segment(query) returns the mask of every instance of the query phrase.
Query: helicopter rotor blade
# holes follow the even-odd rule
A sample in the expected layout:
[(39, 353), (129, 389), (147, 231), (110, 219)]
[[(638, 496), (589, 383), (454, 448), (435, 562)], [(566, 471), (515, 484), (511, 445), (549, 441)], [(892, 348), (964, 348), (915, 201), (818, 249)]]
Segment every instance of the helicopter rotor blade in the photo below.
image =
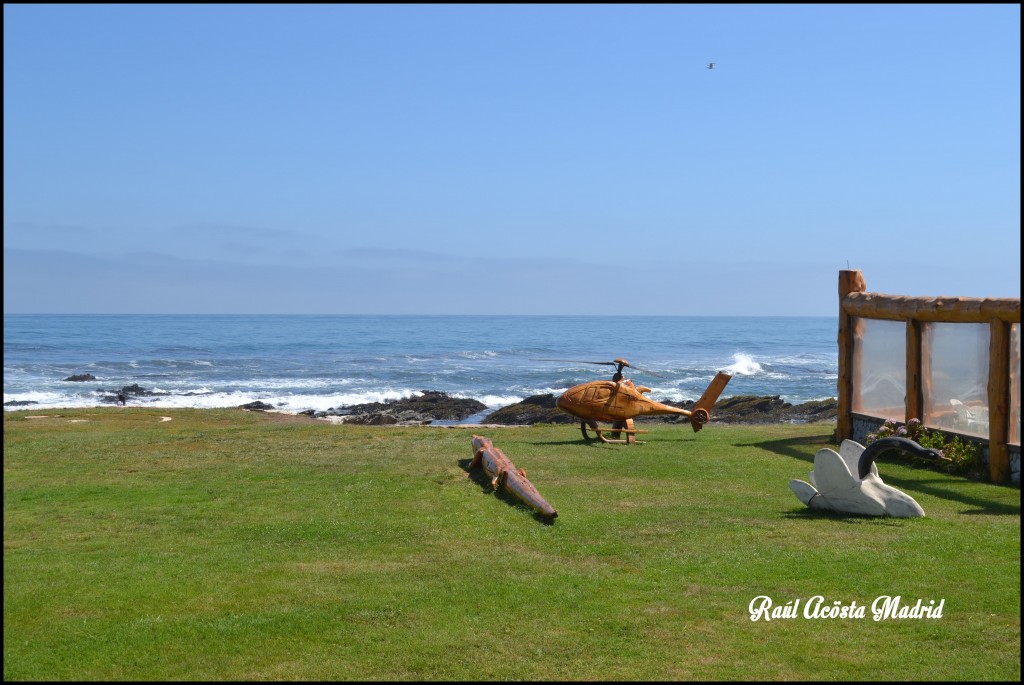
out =
[(586, 360), (564, 359), (538, 359), (535, 361), (554, 361), (561, 362), (580, 363), (584, 363), (602, 365), (608, 365), (617, 366), (616, 362), (590, 361)]
[(596, 361), (567, 359), (538, 359), (535, 361), (552, 361), (576, 363), (582, 363), (602, 365), (618, 366), (620, 362), (625, 366), (656, 377), (664, 378), (664, 376), (655, 372), (639, 367), (629, 363), (624, 360), (616, 361)]
[(625, 365), (629, 367), (641, 372), (660, 378), (664, 378), (664, 376), (658, 373), (630, 364)]

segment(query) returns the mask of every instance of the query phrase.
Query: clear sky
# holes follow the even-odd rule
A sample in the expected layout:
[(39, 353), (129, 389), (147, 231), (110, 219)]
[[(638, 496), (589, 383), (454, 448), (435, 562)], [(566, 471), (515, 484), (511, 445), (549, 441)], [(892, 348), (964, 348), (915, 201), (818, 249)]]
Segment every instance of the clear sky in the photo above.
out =
[(1020, 5), (242, 5), (4, 5), (4, 310), (9, 313), (291, 313), (836, 315), (838, 271), (861, 268), (870, 291), (909, 295), (1020, 297)]

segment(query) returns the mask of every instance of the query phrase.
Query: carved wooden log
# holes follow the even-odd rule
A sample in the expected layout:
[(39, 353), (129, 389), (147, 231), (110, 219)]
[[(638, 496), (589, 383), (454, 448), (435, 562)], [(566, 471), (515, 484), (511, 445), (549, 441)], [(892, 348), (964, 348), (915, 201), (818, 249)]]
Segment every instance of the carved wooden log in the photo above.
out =
[(514, 496), (535, 511), (548, 518), (557, 518), (557, 512), (539, 493), (526, 476), (525, 470), (516, 468), (509, 458), (499, 449), (494, 447), (490, 439), (482, 436), (474, 435), (472, 441), (474, 456), (470, 468), (482, 467), (487, 475), (491, 477), (491, 484), (493, 488), (503, 487)]

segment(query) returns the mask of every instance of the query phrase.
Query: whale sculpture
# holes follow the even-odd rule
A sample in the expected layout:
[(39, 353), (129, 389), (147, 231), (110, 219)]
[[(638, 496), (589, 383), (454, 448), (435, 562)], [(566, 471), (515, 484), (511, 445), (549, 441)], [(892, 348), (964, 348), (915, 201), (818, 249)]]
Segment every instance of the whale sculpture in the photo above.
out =
[(942, 454), (936, 450), (923, 448), (915, 442), (906, 438), (890, 437), (875, 441), (866, 448), (855, 441), (843, 440), (838, 453), (828, 448), (821, 449), (815, 454), (814, 469), (810, 474), (810, 483), (795, 479), (790, 481), (789, 487), (802, 502), (811, 508), (846, 513), (909, 518), (926, 516), (924, 510), (912, 497), (882, 481), (874, 462), (880, 454), (893, 449), (908, 452), (915, 456), (931, 460), (942, 459)]

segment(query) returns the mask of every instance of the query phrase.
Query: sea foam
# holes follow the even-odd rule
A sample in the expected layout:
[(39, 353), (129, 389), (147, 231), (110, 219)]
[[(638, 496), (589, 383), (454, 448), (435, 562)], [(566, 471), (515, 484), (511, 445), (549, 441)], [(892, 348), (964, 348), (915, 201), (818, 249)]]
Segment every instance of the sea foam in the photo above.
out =
[(750, 355), (743, 353), (737, 353), (733, 355), (734, 363), (724, 369), (727, 374), (749, 376), (764, 372), (761, 364), (755, 361)]

